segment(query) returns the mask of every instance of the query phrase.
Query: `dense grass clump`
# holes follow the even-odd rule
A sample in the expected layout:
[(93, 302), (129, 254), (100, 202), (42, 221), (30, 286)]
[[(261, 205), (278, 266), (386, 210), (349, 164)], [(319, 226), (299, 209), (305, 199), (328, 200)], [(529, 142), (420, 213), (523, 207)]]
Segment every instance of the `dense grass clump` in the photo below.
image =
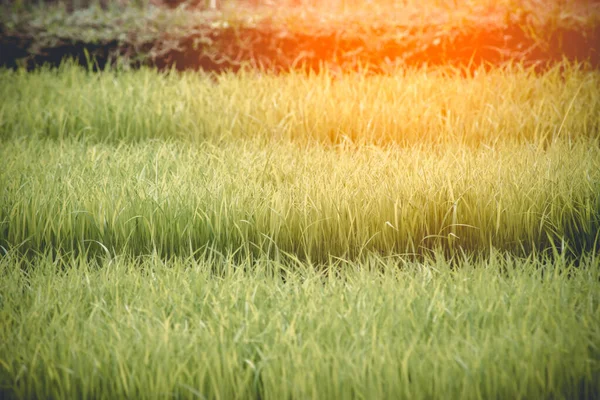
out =
[(457, 145), (436, 150), (393, 147), (326, 148), (318, 145), (305, 148), (283, 142), (261, 145), (251, 141), (218, 145), (207, 144), (190, 147), (184, 144), (155, 142), (133, 145), (82, 144), (68, 140), (60, 143), (41, 141), (8, 141), (0, 152), (4, 168), (0, 173), (3, 189), (0, 193), (0, 246), (39, 251), (51, 249), (136, 254), (189, 255), (208, 246), (219, 251), (264, 254), (277, 258), (284, 251), (306, 259), (326, 260), (329, 255), (353, 259), (365, 251), (375, 251), (381, 254), (419, 254), (441, 247), (450, 254), (461, 251), (481, 253), (494, 248), (524, 255), (558, 246), (575, 255), (598, 247), (600, 220), (600, 149), (588, 142), (570, 145), (561, 142), (543, 150), (526, 146), (501, 146), (473, 151)]
[(597, 398), (600, 394), (600, 246), (600, 73), (566, 63), (539, 75), (519, 65), (465, 76), (459, 70), (439, 69), (398, 71), (385, 77), (365, 74), (260, 74), (220, 75), (117, 70), (94, 73), (66, 64), (58, 70), (0, 71), (0, 398), (203, 398), (210, 399), (401, 398), (412, 399)]
[(333, 261), (321, 272), (309, 265), (285, 271), (285, 282), (281, 281), (282, 265), (266, 259), (237, 263), (217, 255), (200, 262), (175, 258), (168, 261), (152, 256), (136, 260), (120, 257), (93, 261), (67, 255), (58, 258), (45, 256), (29, 262), (12, 253), (0, 258), (0, 317), (0, 391), (10, 398), (154, 398), (158, 397), (207, 398), (388, 398), (411, 399), (451, 398), (474, 399), (501, 398), (593, 398), (599, 394), (600, 270), (597, 257), (585, 257), (577, 269), (562, 259), (546, 260), (504, 258), (496, 254), (486, 261), (463, 260), (455, 270), (440, 257), (420, 263), (370, 257), (359, 263)]
[(4, 140), (17, 137), (61, 139), (73, 138), (96, 142), (133, 142), (148, 139), (173, 139), (196, 143), (255, 138), (265, 141), (280, 140), (304, 144), (394, 144), (428, 146), (432, 144), (477, 146), (510, 143), (544, 146), (555, 140), (599, 139), (600, 135), (600, 72), (586, 72), (575, 65), (560, 65), (541, 75), (520, 66), (491, 71), (479, 70), (474, 77), (464, 78), (461, 71), (452, 69), (399, 71), (391, 76), (370, 76), (366, 73), (336, 75), (332, 72), (307, 76), (300, 73), (277, 76), (257, 73), (214, 75), (194, 73), (177, 73), (159, 74), (152, 70), (91, 74), (80, 68), (66, 65), (58, 71), (42, 70), (31, 72), (0, 70), (0, 138)]

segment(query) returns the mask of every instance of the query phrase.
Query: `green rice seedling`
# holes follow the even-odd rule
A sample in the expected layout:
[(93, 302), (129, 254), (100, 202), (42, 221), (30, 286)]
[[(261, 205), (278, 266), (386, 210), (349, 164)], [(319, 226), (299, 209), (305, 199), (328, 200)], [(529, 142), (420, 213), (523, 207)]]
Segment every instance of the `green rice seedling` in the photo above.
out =
[(0, 71), (0, 396), (10, 398), (149, 398), (162, 397), (222, 399), (319, 398), (596, 398), (600, 392), (600, 281), (598, 259), (600, 219), (599, 73), (564, 64), (540, 76), (519, 66), (479, 73), (467, 79), (451, 70), (403, 71), (387, 76), (316, 74), (261, 75), (248, 73), (211, 77), (201, 74), (158, 73), (149, 69), (92, 73), (66, 64), (60, 70)]
[(326, 260), (331, 255), (352, 259), (367, 251), (389, 254), (422, 254), (441, 247), (448, 252), (487, 253), (492, 248), (524, 255), (532, 251), (543, 252), (556, 247), (573, 256), (598, 247), (600, 220), (600, 148), (592, 141), (558, 142), (546, 148), (508, 145), (476, 150), (457, 145), (435, 150), (400, 147), (360, 147), (346, 149), (317, 145), (302, 147), (287, 142), (233, 141), (217, 145), (152, 142), (120, 145), (26, 139), (6, 141), (1, 151), (0, 246), (39, 251), (51, 249), (117, 254), (191, 255), (207, 246), (226, 253), (278, 256), (283, 251), (308, 260)]
[[(135, 259), (121, 256), (92, 260), (70, 254), (54, 255), (40, 254), (29, 260), (12, 251), (0, 258), (0, 392), (6, 398), (153, 398), (157, 397), (266, 399), (285, 398), (371, 398), (429, 399), (436, 398), (592, 398), (599, 394), (600, 272), (597, 256), (585, 255), (577, 268), (561, 259), (517, 258), (496, 253), (484, 260), (463, 259), (455, 269), (441, 255), (418, 262), (368, 255), (359, 261), (334, 260), (320, 272), (309, 264), (288, 271), (284, 283), (279, 272), (287, 267), (265, 257), (239, 262), (215, 254), (203, 260), (149, 256)], [(218, 276), (211, 272), (216, 264), (223, 267)]]
[(600, 122), (600, 73), (569, 64), (560, 65), (541, 75), (517, 65), (504, 69), (482, 70), (469, 80), (462, 77), (460, 71), (444, 70), (408, 70), (385, 76), (369, 76), (365, 73), (335, 75), (331, 72), (309, 75), (294, 73), (278, 76), (252, 73), (226, 74), (215, 79), (200, 73), (160, 73), (147, 69), (136, 71), (111, 71), (92, 75), (81, 68), (66, 64), (59, 71), (41, 70), (31, 73), (0, 70), (0, 137), (4, 140), (16, 137), (63, 139), (72, 138), (95, 142), (135, 142), (147, 139), (176, 140), (218, 143), (223, 140), (257, 138), (266, 141), (289, 140), (302, 144), (317, 142), (327, 144), (393, 144), (422, 146), (460, 144), (472, 147), (493, 146), (498, 143), (530, 143), (536, 146), (544, 146), (556, 140), (598, 139)]

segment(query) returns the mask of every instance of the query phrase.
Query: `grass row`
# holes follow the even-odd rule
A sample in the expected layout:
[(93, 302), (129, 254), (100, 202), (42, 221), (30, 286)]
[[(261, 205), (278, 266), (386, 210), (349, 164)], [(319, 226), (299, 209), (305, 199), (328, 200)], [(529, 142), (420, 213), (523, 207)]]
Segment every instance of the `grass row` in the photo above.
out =
[(340, 144), (463, 145), (469, 147), (492, 146), (499, 143), (530, 144), (541, 147), (557, 140), (575, 141), (600, 138), (600, 72), (582, 70), (579, 65), (564, 63), (541, 75), (519, 65), (488, 71), (480, 68), (472, 78), (464, 78), (460, 70), (447, 68), (398, 70), (390, 76), (369, 76), (367, 72), (351, 74), (326, 73), (305, 75), (301, 73), (281, 75), (250, 73), (217, 75), (198, 73), (158, 73), (150, 68), (137, 71), (116, 71), (94, 74), (68, 63), (56, 71), (44, 69), (29, 73), (22, 71), (0, 70), (0, 139), (6, 140), (12, 137), (63, 139), (73, 138), (87, 141), (116, 143), (155, 139), (197, 142), (258, 138), (265, 141), (278, 140), (306, 143)]
[(194, 145), (154, 142), (130, 145), (92, 144), (30, 140), (7, 140), (0, 151), (0, 246), (38, 251), (53, 249), (132, 254), (189, 255), (207, 248), (227, 253), (236, 252), (279, 258), (286, 253), (313, 260), (326, 260), (330, 256), (354, 258), (368, 250), (386, 254), (419, 254), (442, 247), (450, 254), (488, 252), (492, 247), (522, 255), (558, 247), (575, 255), (598, 247), (600, 222), (600, 147), (586, 143), (569, 145), (560, 143), (543, 150), (523, 146), (478, 150), (470, 150), (455, 146), (435, 151), (401, 147), (344, 149), (276, 143), (266, 146), (250, 141), (218, 145)]
[(160, 397), (230, 399), (255, 398), (387, 398), (410, 399), (452, 398), (471, 399), (508, 398), (594, 398), (599, 395), (600, 267), (597, 256), (585, 256), (577, 268), (560, 257), (552, 261), (541, 258), (517, 259), (496, 254), (484, 261), (464, 258), (456, 269), (439, 257), (417, 263), (371, 256), (358, 263), (335, 260), (320, 272), (311, 265), (299, 263), (293, 271), (269, 259), (236, 261), (218, 256), (200, 262), (176, 257), (168, 261), (155, 256), (132, 259), (125, 257), (106, 258), (94, 261), (71, 255), (45, 256), (29, 261), (12, 252), (0, 258), (0, 392), (4, 398), (153, 398)]

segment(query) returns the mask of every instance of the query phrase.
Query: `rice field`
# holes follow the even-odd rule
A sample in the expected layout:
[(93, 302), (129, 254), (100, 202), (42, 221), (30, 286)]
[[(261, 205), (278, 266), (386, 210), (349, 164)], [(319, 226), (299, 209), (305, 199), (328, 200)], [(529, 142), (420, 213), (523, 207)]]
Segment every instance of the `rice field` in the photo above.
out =
[(122, 69), (94, 73), (68, 63), (56, 70), (0, 70), (0, 395), (4, 398), (200, 398), (212, 399), (389, 398), (597, 398), (600, 394), (600, 72), (565, 63), (540, 74), (517, 64), (470, 75), (449, 68), (400, 70), (385, 76), (365, 73), (273, 74), (250, 72), (219, 75)]

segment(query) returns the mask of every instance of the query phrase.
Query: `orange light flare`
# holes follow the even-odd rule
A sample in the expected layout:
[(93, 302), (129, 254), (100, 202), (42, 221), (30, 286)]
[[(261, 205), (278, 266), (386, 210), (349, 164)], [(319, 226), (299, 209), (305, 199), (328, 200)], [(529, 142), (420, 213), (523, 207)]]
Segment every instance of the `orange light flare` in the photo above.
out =
[(306, 0), (284, 10), (287, 28), (295, 32), (299, 41), (288, 50), (298, 55), (299, 60), (313, 65), (324, 64), (337, 68), (345, 69), (367, 64), (383, 68), (387, 65), (450, 65), (472, 70), (482, 66), (493, 66), (508, 62), (522, 62), (529, 65), (547, 64), (567, 58), (580, 61), (589, 60), (595, 65), (600, 65), (600, 22), (600, 0), (427, 0), (423, 1), (411, 0), (398, 1), (384, 0), (342, 0), (327, 2)]

